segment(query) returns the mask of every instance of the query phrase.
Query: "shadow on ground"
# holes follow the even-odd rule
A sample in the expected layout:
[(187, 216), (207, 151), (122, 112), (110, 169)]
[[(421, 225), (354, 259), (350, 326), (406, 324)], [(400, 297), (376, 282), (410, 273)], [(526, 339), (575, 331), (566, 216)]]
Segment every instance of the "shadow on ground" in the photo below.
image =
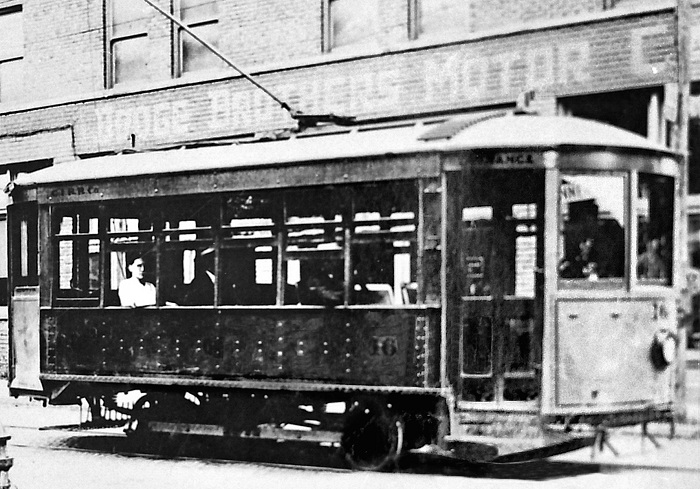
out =
[[(263, 440), (225, 440), (196, 436), (169, 436), (129, 437), (114, 435), (86, 434), (65, 438), (60, 446), (127, 456), (153, 456), (171, 458), (183, 457), (200, 459), (204, 463), (215, 463), (220, 460), (227, 460), (243, 462), (284, 464), (301, 468), (338, 469), (348, 469), (346, 463), (338, 449), (303, 442)], [(403, 473), (413, 473), (494, 479), (511, 479), (529, 481), (546, 481), (600, 472), (599, 464), (541, 460), (523, 463), (503, 464), (478, 464), (452, 460), (428, 460), (418, 455), (408, 454), (402, 457), (394, 470)]]

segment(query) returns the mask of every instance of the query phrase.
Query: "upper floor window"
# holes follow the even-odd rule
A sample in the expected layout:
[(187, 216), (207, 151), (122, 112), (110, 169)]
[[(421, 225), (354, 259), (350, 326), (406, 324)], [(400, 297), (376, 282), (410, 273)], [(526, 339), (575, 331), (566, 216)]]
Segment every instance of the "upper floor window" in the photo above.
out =
[(108, 55), (109, 59), (108, 68), (109, 75), (108, 80), (110, 86), (148, 78), (149, 53), (148, 48), (148, 24), (153, 15), (154, 10), (144, 0), (111, 0), (107, 9)]
[[(220, 37), (220, 31), (218, 21), (218, 5), (216, 1), (208, 0), (179, 0), (180, 19), (197, 35), (212, 45), (218, 48)], [(179, 66), (180, 74), (197, 71), (224, 68), (223, 62), (208, 49), (184, 30), (179, 28), (178, 33)]]
[(8, 9), (0, 10), (0, 102), (6, 102), (20, 99), (23, 93), (24, 51), (24, 35), (21, 6)]
[(412, 29), (413, 30), (412, 39), (425, 35), (441, 34), (455, 32), (459, 31), (464, 33), (468, 32), (470, 21), (470, 2), (463, 0), (412, 0), (411, 10), (413, 14)]
[(379, 31), (379, 0), (326, 0), (325, 39), (325, 50), (328, 51), (346, 46), (364, 44), (375, 40)]

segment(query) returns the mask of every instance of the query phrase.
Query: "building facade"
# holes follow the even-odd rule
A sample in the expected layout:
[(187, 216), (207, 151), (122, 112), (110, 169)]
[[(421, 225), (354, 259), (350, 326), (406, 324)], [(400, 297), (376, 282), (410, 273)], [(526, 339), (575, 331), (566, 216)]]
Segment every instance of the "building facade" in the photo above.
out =
[[(700, 268), (700, 0), (359, 0), (152, 0), (161, 8), (185, 22), (195, 34), (208, 41), (277, 97), (277, 101), (204, 48), (197, 40), (143, 0), (0, 0), (0, 171), (3, 187), (20, 173), (71, 160), (131, 150), (150, 150), (274, 134), (296, 129), (298, 123), (278, 101), (306, 114), (338, 114), (353, 117), (357, 125), (386, 125), (512, 107), (521, 93), (534, 92), (533, 108), (543, 114), (568, 114), (606, 121), (671, 146), (678, 144), (678, 129), (687, 124), (689, 159), (688, 240), (691, 266)], [(7, 256), (5, 215), (6, 195), (2, 194), (0, 221), (0, 342), (6, 352)], [(7, 372), (7, 353), (0, 354), (0, 372)], [(687, 39), (679, 44), (679, 25), (686, 25)], [(689, 84), (690, 96), (678, 98)]]

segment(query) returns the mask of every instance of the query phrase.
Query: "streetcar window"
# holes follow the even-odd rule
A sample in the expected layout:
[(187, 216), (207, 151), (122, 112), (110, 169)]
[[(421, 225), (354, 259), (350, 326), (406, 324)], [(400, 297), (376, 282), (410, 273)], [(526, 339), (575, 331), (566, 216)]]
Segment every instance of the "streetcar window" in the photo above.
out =
[(153, 210), (151, 206), (135, 203), (126, 203), (110, 208), (107, 218), (107, 239), (109, 267), (109, 279), (106, 298), (107, 305), (120, 305), (118, 294), (119, 283), (128, 277), (128, 265), (140, 256), (144, 262), (144, 278), (146, 282), (155, 283), (156, 262), (155, 251), (154, 219), (152, 214)]
[(222, 229), (221, 270), (220, 304), (229, 305), (271, 305), (276, 303), (276, 281), (277, 245), (275, 222), (279, 222), (281, 214), (281, 195), (268, 192), (242, 192), (224, 198)]
[(639, 175), (636, 206), (637, 230), (637, 277), (642, 284), (660, 284), (667, 285), (671, 283), (672, 247), (673, 239), (673, 179), (669, 177), (643, 173)]
[(27, 277), (29, 274), (29, 267), (28, 238), (28, 222), (25, 220), (21, 220), (20, 223), (20, 277)]
[(162, 249), (161, 265), (159, 276), (160, 280), (161, 296), (165, 301), (181, 305), (214, 305), (216, 275), (215, 264), (214, 231), (219, 221), (219, 200), (215, 197), (171, 201), (163, 205), (163, 235), (164, 245)]
[(354, 208), (351, 253), (352, 272), (350, 304), (403, 304), (415, 302), (414, 292), (416, 285), (416, 253), (417, 205), (418, 201), (416, 184), (412, 182), (401, 182), (366, 185), (356, 188), (354, 194)]
[[(123, 201), (102, 206), (99, 217), (97, 207), (55, 207), (53, 230), (57, 260), (56, 283), (59, 298), (101, 298), (101, 278), (104, 274), (103, 305), (120, 306), (119, 284), (130, 276), (129, 267), (136, 257), (144, 261), (144, 280), (157, 286), (158, 304), (187, 306), (242, 305), (339, 305), (343, 304), (400, 305), (439, 301), (440, 235), (440, 189), (434, 185), (421, 185), (414, 181), (319, 187), (306, 189), (242, 192), (185, 199), (155, 199), (148, 201)], [(426, 285), (425, 295), (419, 296), (418, 264), (419, 188), (424, 192), (422, 212), (429, 216), (425, 220), (423, 281)], [(24, 271), (31, 255), (26, 253), (17, 262)]]
[(93, 208), (82, 208), (78, 209), (66, 209), (56, 214), (55, 227), (55, 233), (57, 237), (58, 297), (64, 299), (71, 299), (98, 298), (101, 280), (100, 271), (100, 258), (101, 242), (98, 235), (99, 231), (99, 220), (97, 216), (97, 210)]
[[(35, 206), (18, 207), (14, 209), (14, 218), (11, 222), (11, 229), (7, 237), (12, 240), (13, 246), (13, 253), (10, 262), (14, 286), (25, 286), (38, 284), (38, 264), (39, 260), (37, 247), (38, 243), (37, 230), (37, 211)], [(7, 279), (4, 279), (5, 284)]]
[(298, 282), (290, 284), (296, 289), (300, 304), (329, 305), (336, 305), (344, 303), (344, 248), (345, 238), (344, 221), (345, 203), (349, 201), (347, 192), (339, 188), (327, 187), (327, 188), (289, 192), (286, 196), (286, 251), (287, 271), (298, 270)]
[(622, 286), (625, 266), (625, 177), (615, 175), (578, 175), (563, 175), (560, 186), (559, 269), (560, 285), (564, 286), (571, 285), (575, 287), (606, 285)]

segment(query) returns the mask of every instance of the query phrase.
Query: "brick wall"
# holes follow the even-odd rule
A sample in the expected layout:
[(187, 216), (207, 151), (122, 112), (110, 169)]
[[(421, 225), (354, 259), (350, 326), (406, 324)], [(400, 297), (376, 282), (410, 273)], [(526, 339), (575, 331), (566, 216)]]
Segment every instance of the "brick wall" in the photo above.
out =
[[(521, 90), (536, 89), (541, 96), (565, 96), (642, 86), (661, 86), (675, 79), (673, 15), (669, 12), (662, 15), (635, 16), (490, 38), (477, 42), (463, 42), (407, 51), (383, 52), (360, 56), (318, 56), (317, 62), (258, 73), (258, 80), (280, 97), (306, 113), (330, 112), (353, 115), (366, 120), (390, 116), (400, 117), (513, 102)], [(269, 130), (293, 125), (288, 115), (273, 101), (239, 76), (197, 83), (175, 83), (139, 92), (98, 96), (78, 102), (0, 115), (0, 121), (15, 134), (35, 134), (52, 128), (72, 127), (75, 150), (79, 155), (128, 148), (131, 134), (136, 136), (138, 149), (191, 140)]]
[(529, 0), (472, 0), (472, 31), (476, 32), (537, 21), (574, 17), (582, 14), (603, 11), (605, 0), (539, 0), (535, 1)]
[[(34, 0), (23, 3), (23, 14), (25, 29), (25, 61), (28, 75), (26, 81), (28, 100), (36, 101), (104, 92), (106, 73), (105, 65), (104, 0)], [(219, 0), (219, 24), (222, 34), (218, 48), (246, 70), (272, 63), (291, 62), (321, 55), (323, 47), (323, 0)], [(471, 27), (473, 32), (560, 18), (573, 18), (578, 15), (602, 11), (607, 0), (471, 0), (473, 21)], [(167, 82), (175, 71), (172, 46), (174, 32), (168, 20), (153, 9), (149, 9), (151, 17), (148, 24), (149, 54), (148, 82)], [(380, 36), (376, 45), (385, 49), (410, 46), (408, 39), (408, 0), (381, 0)], [(17, 3), (0, 0), (0, 7)], [(170, 5), (170, 0), (158, 0), (162, 6)]]
[[(633, 16), (447, 44), (431, 45), (424, 40), (408, 41), (407, 0), (382, 0), (382, 31), (388, 47), (368, 52), (322, 53), (322, 0), (220, 0), (221, 48), (257, 76), (259, 81), (297, 108), (307, 113), (330, 112), (353, 115), (361, 119), (410, 116), (514, 102), (519, 90), (536, 89), (542, 99), (643, 86), (660, 86), (674, 80), (673, 21), (672, 12)], [(171, 80), (171, 29), (167, 20), (154, 11), (149, 27), (152, 79), (133, 86), (104, 90), (102, 0), (33, 0), (24, 6), (28, 83), (33, 97), (47, 105), (36, 109), (0, 104), (0, 148), (13, 148), (20, 137), (23, 148), (46, 147), (36, 134), (68, 127), (74, 137), (68, 150), (83, 154), (124, 149), (129, 146), (133, 133), (139, 149), (191, 140), (269, 130), (292, 125), (288, 115), (250, 83), (234, 76), (212, 80), (200, 76)], [(561, 17), (575, 11), (601, 9), (601, 1), (545, 0), (534, 1), (472, 0), (485, 16), (485, 5), (511, 10), (524, 19), (534, 16)], [(34, 151), (11, 150), (0, 162), (35, 160)], [(700, 36), (695, 36), (694, 53), (700, 52)], [(696, 23), (700, 25), (700, 3), (695, 8)], [(61, 144), (60, 154), (63, 159), (67, 145)]]
[[(27, 101), (39, 101), (102, 91), (105, 86), (105, 36), (103, 28), (103, 0), (38, 0), (24, 2), (23, 17), (25, 29), (25, 52)], [(279, 62), (319, 54), (322, 46), (321, 11), (321, 0), (293, 0), (282, 2), (275, 0), (219, 0), (219, 24), (222, 34), (219, 48), (243, 67), (262, 63)], [(165, 81), (171, 79), (174, 68), (172, 44), (174, 34), (169, 20), (151, 8), (151, 18), (147, 27), (149, 47), (148, 81)], [(170, 5), (170, 0), (161, 0), (160, 5)], [(402, 0), (392, 0), (396, 5)]]

